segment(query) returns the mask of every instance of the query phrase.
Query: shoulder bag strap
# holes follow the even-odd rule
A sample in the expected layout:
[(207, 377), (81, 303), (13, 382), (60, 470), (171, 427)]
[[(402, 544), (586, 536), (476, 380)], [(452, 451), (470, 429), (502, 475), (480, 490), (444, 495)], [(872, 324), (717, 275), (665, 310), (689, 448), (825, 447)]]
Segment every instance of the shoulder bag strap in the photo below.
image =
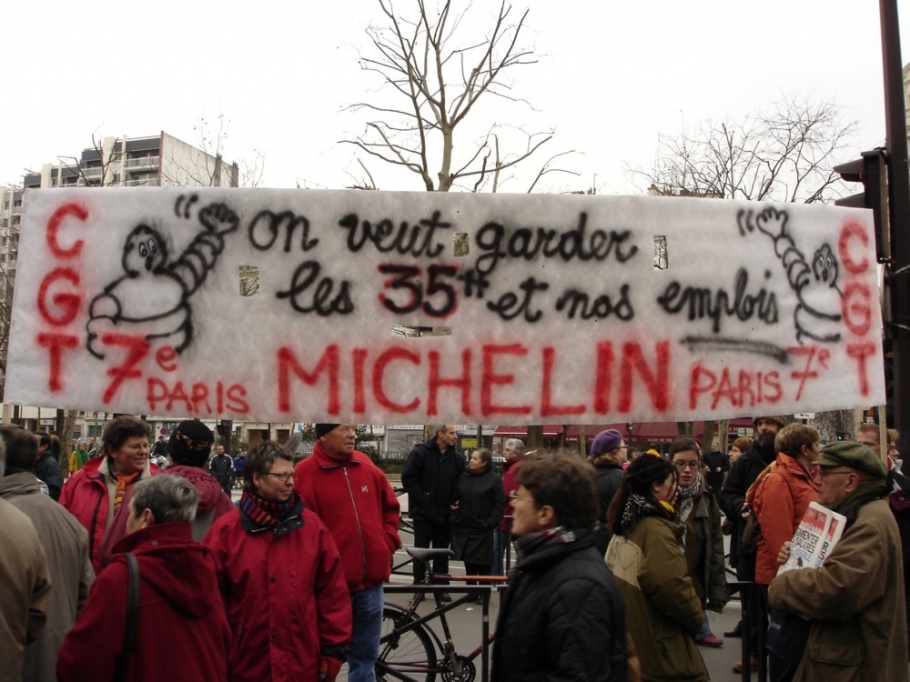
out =
[(138, 617), (140, 577), (137, 558), (131, 553), (127, 552), (123, 554), (127, 560), (129, 573), (127, 618), (122, 645), (121, 654), (118, 659), (114, 678), (115, 682), (125, 682), (132, 652), (135, 642)]

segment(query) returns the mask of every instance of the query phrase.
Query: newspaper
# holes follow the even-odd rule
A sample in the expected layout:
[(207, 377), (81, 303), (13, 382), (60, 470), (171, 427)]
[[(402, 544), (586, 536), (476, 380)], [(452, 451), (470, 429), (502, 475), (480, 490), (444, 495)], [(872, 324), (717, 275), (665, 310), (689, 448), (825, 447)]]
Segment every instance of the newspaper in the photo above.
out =
[(821, 566), (842, 535), (846, 520), (844, 516), (830, 510), (815, 502), (810, 503), (790, 543), (790, 555), (787, 562), (779, 567), (778, 575), (788, 570), (799, 568), (817, 567)]

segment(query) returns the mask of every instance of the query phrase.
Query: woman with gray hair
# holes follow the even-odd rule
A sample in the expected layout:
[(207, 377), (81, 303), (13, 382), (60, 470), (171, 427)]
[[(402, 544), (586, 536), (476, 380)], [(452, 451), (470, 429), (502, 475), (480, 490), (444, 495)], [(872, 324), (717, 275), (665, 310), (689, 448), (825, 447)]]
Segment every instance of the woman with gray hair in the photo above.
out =
[[(127, 535), (116, 545), (113, 560), (97, 578), (85, 606), (65, 640), (58, 656), (57, 677), (60, 682), (75, 682), (113, 679), (123, 655), (129, 661), (125, 677), (133, 682), (217, 680), (227, 679), (231, 635), (219, 589), (215, 565), (209, 550), (192, 539), (190, 524), (195, 515), (198, 495), (193, 485), (179, 476), (157, 476), (135, 483), (128, 505)], [(133, 554), (139, 567), (139, 596), (135, 635), (132, 645), (123, 639), (129, 615), (128, 602), (130, 571), (125, 553)], [(157, 642), (160, 632), (167, 632), (169, 641), (167, 655), (163, 655)]]

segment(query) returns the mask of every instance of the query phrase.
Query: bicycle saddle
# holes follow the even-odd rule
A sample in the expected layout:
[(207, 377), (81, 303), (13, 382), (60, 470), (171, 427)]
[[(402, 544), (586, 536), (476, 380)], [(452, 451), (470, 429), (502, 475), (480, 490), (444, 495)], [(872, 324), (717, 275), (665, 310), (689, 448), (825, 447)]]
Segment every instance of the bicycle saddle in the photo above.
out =
[(429, 548), (407, 547), (406, 550), (408, 554), (416, 560), (421, 561), (427, 561), (439, 557), (450, 557), (454, 556), (454, 552), (450, 549), (446, 548)]

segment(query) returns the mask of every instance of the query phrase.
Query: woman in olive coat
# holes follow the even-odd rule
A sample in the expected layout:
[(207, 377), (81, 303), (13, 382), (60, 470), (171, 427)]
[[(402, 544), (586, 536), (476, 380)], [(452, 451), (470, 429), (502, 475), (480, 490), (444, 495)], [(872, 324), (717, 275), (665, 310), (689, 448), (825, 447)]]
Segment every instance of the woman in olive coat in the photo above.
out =
[(681, 544), (684, 528), (679, 525), (678, 514), (674, 505), (677, 495), (677, 477), (674, 465), (659, 457), (643, 455), (630, 464), (620, 490), (614, 498), (608, 516), (612, 538), (606, 554), (606, 563), (612, 571), (625, 605), (627, 629), (633, 640), (640, 659), (643, 682), (674, 681), (707, 682), (710, 678), (695, 639), (704, 622), (704, 614), (687, 567)]

